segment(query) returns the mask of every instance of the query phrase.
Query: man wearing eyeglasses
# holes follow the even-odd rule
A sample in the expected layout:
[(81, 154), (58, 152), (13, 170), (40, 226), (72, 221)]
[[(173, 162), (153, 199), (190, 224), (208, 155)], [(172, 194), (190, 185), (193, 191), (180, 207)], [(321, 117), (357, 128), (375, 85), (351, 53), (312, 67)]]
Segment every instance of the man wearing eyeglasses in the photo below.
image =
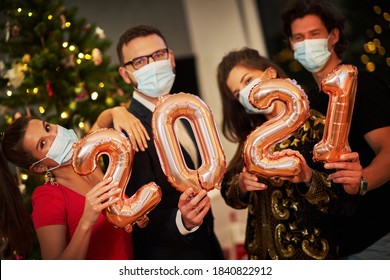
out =
[[(204, 190), (195, 195), (190, 188), (181, 194), (168, 181), (162, 169), (153, 140), (149, 140), (147, 149), (143, 152), (135, 153), (131, 176), (125, 193), (130, 196), (134, 194), (138, 188), (152, 181), (161, 187), (162, 193), (162, 199), (155, 209), (148, 214), (149, 224), (144, 228), (134, 227), (133, 236), (134, 258), (140, 259), (223, 259), (222, 251), (213, 229), (213, 216), (211, 210), (210, 198)], [(124, 81), (132, 85), (134, 89), (133, 96), (129, 111), (140, 120), (151, 136), (152, 134), (152, 113), (157, 103), (159, 97), (169, 94), (175, 79), (174, 69), (175, 65), (174, 54), (167, 46), (165, 38), (157, 28), (151, 26), (139, 25), (129, 29), (121, 36), (117, 45), (117, 51), (120, 63), (119, 72)], [(187, 166), (192, 169), (196, 169), (199, 164), (199, 154), (191, 131), (183, 126), (176, 131), (184, 135), (178, 135)], [(130, 138), (135, 136), (129, 134)]]

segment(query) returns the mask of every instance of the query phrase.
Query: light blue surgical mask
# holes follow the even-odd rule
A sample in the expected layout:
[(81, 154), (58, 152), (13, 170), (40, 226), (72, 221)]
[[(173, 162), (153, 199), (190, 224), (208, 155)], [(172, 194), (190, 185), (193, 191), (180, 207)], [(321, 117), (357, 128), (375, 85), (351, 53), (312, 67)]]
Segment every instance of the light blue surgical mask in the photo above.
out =
[(294, 50), (294, 58), (300, 62), (309, 72), (315, 73), (323, 69), (329, 58), (331, 54), (328, 49), (328, 41), (329, 37), (326, 39), (309, 39), (293, 44)]
[(50, 171), (59, 167), (64, 164), (68, 163), (70, 161), (73, 154), (73, 144), (79, 140), (74, 130), (70, 129), (66, 129), (58, 124), (57, 127), (57, 134), (50, 148), (45, 157), (38, 161), (32, 164), (32, 166), (48, 158), (54, 160), (58, 165), (47, 170)]
[(159, 97), (165, 94), (169, 93), (173, 85), (175, 79), (175, 75), (173, 72), (171, 63), (170, 58), (166, 60), (156, 61), (148, 64), (144, 66), (140, 69), (133, 72), (135, 78), (137, 83), (136, 90), (150, 97), (155, 98)]
[(265, 115), (271, 113), (274, 107), (273, 104), (268, 108), (263, 110), (264, 109), (258, 109), (252, 105), (249, 101), (249, 96), (250, 92), (254, 86), (255, 86), (261, 81), (261, 77), (255, 79), (251, 82), (245, 87), (239, 91), (239, 101), (244, 108), (247, 113), (250, 114), (263, 114)]

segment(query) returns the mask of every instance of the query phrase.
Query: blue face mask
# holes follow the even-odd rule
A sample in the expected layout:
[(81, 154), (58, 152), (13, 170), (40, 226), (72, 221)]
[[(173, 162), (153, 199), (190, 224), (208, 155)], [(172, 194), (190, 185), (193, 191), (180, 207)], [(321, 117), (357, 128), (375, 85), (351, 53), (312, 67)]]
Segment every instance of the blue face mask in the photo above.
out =
[(255, 79), (251, 82), (244, 88), (240, 90), (239, 95), (239, 101), (244, 108), (247, 113), (250, 114), (268, 114), (272, 112), (273, 108), (273, 103), (269, 108), (262, 110), (263, 109), (258, 109), (252, 105), (249, 101), (249, 96), (250, 92), (254, 86), (258, 84), (261, 80), (261, 76), (260, 78)]
[(50, 171), (57, 168), (66, 163), (70, 161), (73, 154), (73, 144), (79, 140), (75, 132), (71, 129), (67, 129), (57, 124), (57, 134), (50, 148), (45, 157), (38, 161), (32, 164), (32, 166), (48, 158), (54, 160), (58, 165), (47, 170)]
[(315, 73), (323, 69), (329, 58), (331, 54), (328, 49), (328, 39), (310, 39), (299, 42), (293, 45), (294, 49), (294, 58), (300, 62), (309, 72)]
[(163, 60), (149, 63), (140, 69), (135, 71), (132, 73), (137, 81), (137, 85), (136, 90), (150, 97), (155, 98), (159, 97), (170, 92), (174, 82), (175, 76), (172, 69), (171, 61), (169, 59)]

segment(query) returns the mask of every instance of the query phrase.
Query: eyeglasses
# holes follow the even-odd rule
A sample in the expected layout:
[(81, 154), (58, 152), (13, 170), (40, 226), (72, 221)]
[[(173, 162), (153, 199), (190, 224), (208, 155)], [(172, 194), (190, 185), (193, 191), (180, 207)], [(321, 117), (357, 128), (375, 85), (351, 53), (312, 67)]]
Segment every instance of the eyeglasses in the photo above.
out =
[(161, 49), (149, 55), (143, 56), (138, 57), (131, 60), (123, 64), (124, 67), (128, 65), (132, 65), (134, 69), (138, 70), (139, 69), (148, 64), (149, 64), (149, 58), (151, 58), (155, 61), (165, 60), (168, 59), (169, 55), (168, 47), (164, 49)]

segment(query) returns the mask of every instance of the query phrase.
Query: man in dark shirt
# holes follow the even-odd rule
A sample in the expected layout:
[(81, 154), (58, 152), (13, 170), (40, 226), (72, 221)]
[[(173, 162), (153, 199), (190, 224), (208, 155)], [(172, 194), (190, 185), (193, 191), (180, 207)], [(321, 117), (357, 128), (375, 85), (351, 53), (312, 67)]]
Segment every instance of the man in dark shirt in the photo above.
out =
[[(390, 209), (387, 205), (390, 192), (390, 117), (388, 111), (390, 107), (390, 93), (389, 88), (373, 74), (359, 70), (356, 96), (349, 137), (349, 142), (352, 150), (358, 152), (363, 170), (363, 175), (356, 201), (357, 209), (353, 215), (347, 215), (337, 221), (339, 232), (340, 253), (344, 258), (357, 259), (390, 259)], [(282, 14), (282, 20), (283, 30), (294, 53), (294, 57), (312, 74), (319, 88), (308, 93), (310, 106), (326, 115), (328, 104), (329, 96), (319, 89), (322, 79), (342, 63), (341, 57), (347, 46), (347, 41), (343, 33), (345, 19), (334, 7), (323, 1), (307, 0), (297, 0), (290, 3)]]

